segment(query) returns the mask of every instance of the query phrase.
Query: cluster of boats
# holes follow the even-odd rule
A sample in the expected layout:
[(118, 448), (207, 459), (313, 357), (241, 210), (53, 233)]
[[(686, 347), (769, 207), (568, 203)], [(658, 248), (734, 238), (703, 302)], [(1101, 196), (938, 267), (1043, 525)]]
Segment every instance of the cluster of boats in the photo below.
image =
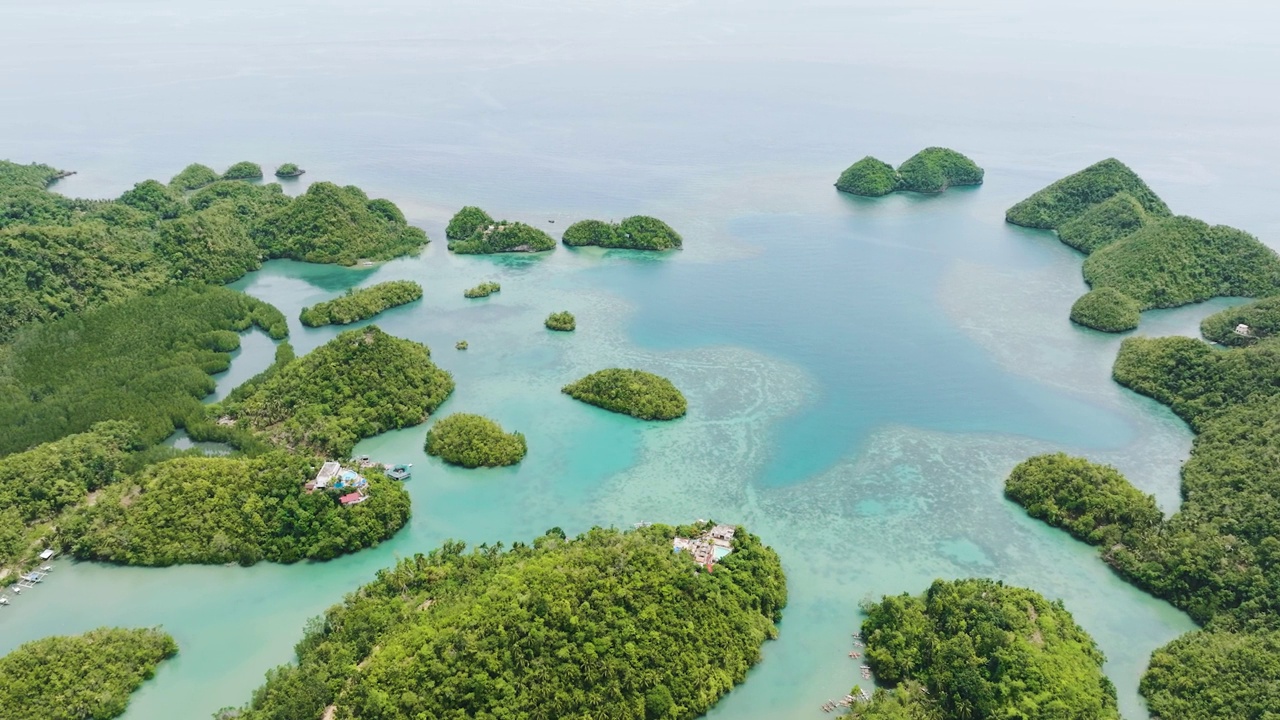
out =
[[(47, 564), (42, 566), (37, 570), (30, 571), (20, 576), (18, 582), (10, 587), (9, 590), (15, 597), (20, 596), (23, 590), (33, 588), (45, 578), (53, 569), (52, 565)], [(6, 595), (0, 593), (0, 606), (6, 606), (12, 603), (10, 598)]]

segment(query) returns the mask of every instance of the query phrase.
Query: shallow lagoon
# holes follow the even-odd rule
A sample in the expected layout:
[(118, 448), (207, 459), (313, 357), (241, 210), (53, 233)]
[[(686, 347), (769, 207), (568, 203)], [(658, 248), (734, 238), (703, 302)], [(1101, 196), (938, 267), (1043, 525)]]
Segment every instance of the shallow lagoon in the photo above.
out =
[[(341, 331), (300, 327), (299, 309), (355, 286), (405, 277), (424, 284), (425, 298), (374, 320), (388, 332), (428, 343), (459, 386), (441, 412), (482, 412), (527, 435), (531, 453), (519, 467), (484, 471), (449, 469), (422, 453), (423, 426), (368, 439), (356, 452), (414, 465), (412, 523), (382, 547), (321, 565), (128, 569), (62, 562), (44, 586), (0, 613), (0, 653), (33, 638), (109, 624), (165, 626), (183, 651), (134, 697), (127, 720), (197, 717), (246, 700), (266, 669), (287, 659), (305, 621), (389, 563), (447, 539), (524, 541), (548, 528), (713, 518), (746, 523), (783, 554), (792, 593), (780, 635), (751, 676), (710, 717), (809, 718), (859, 680), (847, 647), (863, 597), (923, 589), (934, 577), (991, 575), (1061, 598), (1105, 650), (1126, 718), (1143, 717), (1136, 682), (1151, 650), (1193, 626), (1183, 615), (1118, 581), (1088, 548), (1027, 518), (999, 492), (1005, 473), (1028, 454), (1062, 448), (1116, 464), (1171, 512), (1191, 434), (1166, 411), (1108, 381), (1118, 339), (1071, 327), (1066, 310), (1082, 291), (1078, 256), (1049, 237), (1003, 225), (1003, 209), (1052, 179), (1112, 153), (1134, 166), (1176, 209), (1273, 237), (1280, 223), (1266, 202), (1278, 101), (1244, 91), (1278, 61), (1258, 23), (1203, 9), (1075, 4), (1014, 11), (995, 1), (956, 11), (949, 3), (741, 3), (729, 9), (672, 1), (633, 7), (570, 2), (551, 9), (498, 0), (480, 7), (390, 2), (320, 6), (293, 4), (68, 3), (53, 7), (8, 4), (0, 37), (0, 93), (41, 110), (40, 124), (21, 114), (0, 115), (0, 155), (80, 170), (59, 188), (70, 195), (112, 196), (144, 176), (168, 177), (188, 162), (297, 161), (310, 171), (289, 192), (317, 179), (357, 184), (396, 201), (436, 241), (419, 256), (360, 270), (275, 262), (234, 285), (283, 309), (301, 354)], [(662, 256), (562, 248), (545, 257), (451, 257), (442, 246), (444, 222), (468, 202), (557, 233), (575, 219), (654, 213), (685, 234), (686, 251)], [(896, 163), (927, 144), (954, 145), (987, 167), (987, 185), (934, 197), (901, 195), (870, 201), (836, 195), (830, 184), (845, 165), (870, 152)], [(690, 416), (670, 424), (650, 425), (578, 404), (558, 392), (563, 383), (610, 364), (641, 367), (672, 377), (688, 394)], [(220, 380), (215, 399), (271, 363), (272, 342), (254, 332)], [(1146, 316), (1141, 333), (1193, 333), (1200, 318), (1227, 301)], [(542, 318), (562, 308), (576, 313), (580, 329), (570, 335), (545, 331)], [(464, 300), (462, 290), (490, 278), (504, 289), (486, 300)], [(1102, 28), (1087, 16), (1104, 8), (1113, 22)]]

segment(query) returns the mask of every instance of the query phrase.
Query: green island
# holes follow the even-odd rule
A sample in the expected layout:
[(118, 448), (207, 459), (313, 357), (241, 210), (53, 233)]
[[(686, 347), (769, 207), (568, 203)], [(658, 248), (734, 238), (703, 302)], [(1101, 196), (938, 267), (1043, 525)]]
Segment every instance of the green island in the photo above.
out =
[[(596, 528), (570, 540), (557, 528), (530, 544), (482, 545), (468, 553), (462, 543), (450, 542), (428, 554), (407, 557), (310, 623), (296, 649), (298, 663), (273, 669), (245, 707), (220, 713), (241, 720), (332, 717), (338, 720), (419, 717), (607, 717), (625, 720), (687, 720), (705, 713), (760, 660), (763, 643), (774, 636), (787, 597), (785, 580), (777, 554), (744, 529), (706, 524), (676, 528), (657, 524), (626, 532)], [(718, 530), (726, 527), (733, 549), (709, 572), (686, 552), (672, 552), (674, 538)]]
[[(1156, 651), (1139, 687), (1155, 717), (1194, 719), (1263, 717), (1274, 707), (1275, 689), (1280, 687), (1280, 664), (1274, 653), (1280, 621), (1280, 604), (1274, 589), (1280, 586), (1280, 482), (1274, 459), (1280, 452), (1280, 340), (1258, 338), (1241, 347), (1218, 351), (1207, 343), (1186, 337), (1130, 338), (1123, 342), (1112, 371), (1118, 383), (1168, 406), (1196, 432), (1190, 457), (1182, 468), (1182, 505), (1170, 519), (1157, 518), (1148, 499), (1112, 470), (1078, 460), (1032, 461), (1019, 467), (1007, 486), (1009, 497), (1026, 505), (1032, 514), (1100, 547), (1103, 559), (1128, 581), (1184, 610), (1204, 627)], [(1276, 305), (1271, 298), (1244, 308), (1224, 311), (1204, 321), (1211, 330), (1225, 335), (1232, 319), (1263, 317)]]
[(1173, 216), (1166, 204), (1129, 168), (1115, 159), (1107, 159), (1054, 183), (1008, 209), (1007, 222), (1030, 228), (1056, 230), (1060, 241), (1086, 254), (1082, 274), (1093, 290), (1072, 306), (1071, 319), (1078, 324), (1108, 333), (1135, 329), (1142, 310), (1175, 307), (1222, 296), (1262, 297), (1280, 293), (1280, 256), (1249, 233), (1225, 226), (1212, 226), (1190, 217)]
[(276, 177), (283, 178), (294, 178), (302, 175), (306, 172), (295, 163), (284, 163), (279, 166), (274, 173)]
[(860, 720), (970, 720), (978, 718), (1073, 718), (1081, 720), (1119, 720), (1115, 689), (1102, 671), (1103, 654), (1059, 601), (1050, 602), (1034, 591), (986, 579), (965, 579), (953, 581), (936, 580), (920, 597), (906, 594), (864, 604), (866, 619), (862, 626), (866, 658), (878, 681), (894, 689), (877, 689), (868, 703), (853, 703), (848, 716)]
[(983, 182), (984, 171), (965, 155), (946, 148), (930, 147), (921, 151), (907, 160), (896, 170), (889, 164), (870, 156), (865, 157), (852, 165), (841, 174), (835, 185), (839, 191), (862, 196), (879, 197), (897, 191), (905, 191), (923, 193), (940, 193), (953, 186), (978, 185)]
[(464, 297), (472, 299), (487, 297), (495, 293), (500, 292), (501, 288), (499, 283), (490, 281), (486, 281), (464, 291)]
[(153, 675), (161, 662), (177, 654), (178, 648), (172, 637), (156, 629), (99, 628), (80, 635), (49, 637), (23, 644), (0, 659), (0, 715), (7, 718), (39, 718), (43, 720), (108, 720), (124, 713), (131, 694)]
[(563, 234), (562, 240), (566, 246), (577, 247), (583, 246), (656, 251), (682, 248), (682, 237), (663, 221), (647, 216), (638, 215), (625, 218), (619, 223), (614, 224), (596, 220), (583, 220), (569, 226)]
[(264, 176), (260, 165), (247, 161), (242, 161), (234, 164), (223, 174), (222, 179), (227, 180), (247, 180), (260, 179)]
[[(356, 188), (317, 183), (296, 200), (284, 195), (278, 183), (264, 185), (219, 179), (191, 193), (150, 180), (140, 183), (114, 200), (77, 200), (48, 191), (48, 186), (61, 172), (46, 165), (22, 165), (0, 161), (0, 243), (7, 249), (0, 257), (0, 304), (8, 310), (0, 317), (0, 342), (8, 341), (24, 325), (51, 320), (132, 296), (143, 295), (178, 282), (220, 284), (235, 281), (270, 257), (354, 265), (360, 259), (386, 259), (416, 252), (428, 241), (422, 230), (408, 226), (397, 208), (387, 200), (369, 200)], [(209, 177), (189, 167), (177, 176), (187, 183), (200, 183)]]
[(578, 400), (611, 411), (646, 420), (670, 420), (684, 416), (688, 408), (686, 399), (670, 380), (652, 373), (638, 370), (613, 368), (595, 372), (563, 387), (561, 391)]
[(348, 290), (343, 296), (305, 308), (301, 311), (300, 318), (303, 325), (314, 327), (332, 324), (348, 324), (372, 317), (390, 308), (408, 304), (421, 298), (423, 294), (422, 286), (412, 281), (389, 281), (362, 288)]
[(468, 468), (509, 466), (521, 462), (527, 451), (527, 445), (523, 434), (516, 432), (506, 433), (497, 422), (479, 415), (462, 413), (455, 413), (438, 421), (427, 431), (425, 442), (425, 450), (428, 455), (436, 456), (448, 463)]
[(1204, 319), (1201, 324), (1201, 332), (1206, 339), (1221, 345), (1237, 347), (1251, 345), (1280, 333), (1280, 296), (1261, 299), (1241, 306), (1223, 310)]
[(573, 314), (567, 311), (561, 311), (550, 314), (544, 322), (546, 328), (554, 331), (569, 332), (576, 330), (576, 320)]
[(401, 484), (365, 469), (365, 499), (350, 507), (343, 506), (335, 492), (303, 492), (305, 484), (315, 475), (319, 464), (308, 456), (272, 450), (254, 457), (180, 457), (150, 465), (139, 473), (104, 490), (92, 505), (83, 505), (63, 521), (60, 533), (76, 558), (131, 565), (218, 564), (234, 562), (249, 566), (263, 560), (287, 564), (303, 560), (324, 560), (375, 545), (395, 534), (408, 521), (411, 500)]
[(543, 231), (523, 223), (504, 220), (496, 221), (483, 210), (473, 206), (466, 206), (454, 215), (446, 229), (446, 236), (449, 250), (459, 254), (488, 254), (512, 252), (539, 252), (553, 250), (556, 245), (555, 240)]
[(468, 350), (468, 342), (465, 340), (460, 340), (455, 343), (455, 350)]
[(173, 177), (169, 183), (169, 188), (182, 192), (194, 191), (212, 184), (221, 179), (217, 172), (204, 164), (194, 163), (189, 165)]
[(293, 449), (306, 448), (328, 457), (347, 457), (358, 440), (391, 430), (421, 423), (450, 395), (455, 385), (449, 373), (432, 364), (427, 346), (386, 334), (374, 324), (344, 332), (316, 350), (271, 372), (240, 395), (234, 393), (210, 411), (223, 413), (227, 421), (265, 435), (273, 444)]

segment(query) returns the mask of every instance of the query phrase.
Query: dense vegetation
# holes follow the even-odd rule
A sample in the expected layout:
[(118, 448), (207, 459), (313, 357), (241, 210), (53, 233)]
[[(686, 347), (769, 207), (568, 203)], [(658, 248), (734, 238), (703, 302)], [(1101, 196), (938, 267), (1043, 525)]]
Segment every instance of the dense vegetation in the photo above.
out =
[(1169, 720), (1220, 720), (1228, 719), (1269, 720), (1275, 717), (1280, 697), (1280, 631), (1272, 630), (1245, 634), (1202, 632), (1193, 632), (1180, 637), (1154, 653), (1140, 686), (1153, 717)]
[(486, 281), (464, 291), (464, 297), (473, 299), (487, 297), (495, 293), (500, 292), (501, 288), (499, 283), (490, 281)]
[(311, 184), (305, 193), (264, 218), (254, 226), (254, 236), (271, 257), (285, 257), (313, 262), (353, 264), (359, 260), (384, 260), (415, 252), (428, 241), (424, 232), (408, 225), (399, 209), (387, 200), (371, 200), (359, 188), (352, 186), (340, 187), (328, 181)]
[(1128, 167), (1113, 157), (1099, 162), (1081, 171), (1057, 181), (1015, 205), (1006, 212), (1006, 220), (1012, 224), (1041, 229), (1058, 229), (1060, 226), (1119, 193), (1126, 193), (1142, 207), (1148, 215), (1167, 216), (1171, 214), (1164, 202)]
[(158, 443), (189, 417), (202, 412), (199, 400), (216, 386), (209, 374), (227, 369), (231, 351), (240, 346), (237, 333), (256, 325), (278, 339), (288, 331), (283, 317), (274, 307), (229, 289), (179, 286), (148, 296), (138, 296), (45, 324), (24, 328), (0, 353), (0, 453), (9, 453), (86, 430), (99, 421), (124, 418), (138, 424), (144, 444)]
[(940, 193), (952, 186), (977, 185), (982, 183), (985, 172), (966, 156), (953, 150), (939, 147), (930, 147), (921, 151), (904, 162), (898, 169), (900, 190), (924, 193)]
[(189, 165), (172, 178), (169, 183), (170, 188), (180, 191), (191, 191), (199, 189), (218, 181), (220, 177), (212, 168), (198, 163), (194, 163)]
[[(1201, 324), (1201, 332), (1208, 340), (1227, 346), (1247, 346), (1280, 333), (1280, 296), (1263, 299), (1237, 307), (1223, 310), (1204, 319)], [(1250, 331), (1247, 336), (1236, 334), (1235, 329), (1242, 324), (1247, 325)]]
[(1137, 328), (1140, 322), (1141, 305), (1135, 300), (1112, 287), (1103, 286), (1089, 292), (1077, 299), (1072, 306), (1070, 313), (1070, 320), (1080, 325), (1105, 332), (1124, 332)]
[(524, 435), (518, 432), (506, 433), (497, 422), (479, 415), (455, 413), (435, 423), (428, 431), (425, 442), (425, 451), (430, 455), (441, 457), (445, 462), (469, 468), (509, 466), (520, 462), (528, 451)]
[(329, 324), (348, 324), (369, 318), (390, 308), (406, 304), (422, 298), (423, 292), (422, 287), (414, 281), (388, 281), (364, 288), (348, 290), (346, 294), (333, 300), (323, 302), (303, 309), (300, 318), (304, 325), (314, 327)]
[(247, 161), (243, 161), (234, 164), (223, 174), (222, 178), (226, 180), (244, 180), (259, 179), (263, 177), (263, 172), (259, 164)]
[(330, 457), (347, 457), (357, 441), (389, 430), (422, 423), (454, 389), (452, 376), (432, 363), (427, 346), (388, 335), (372, 324), (364, 328), (345, 331), (321, 347), (287, 365), (263, 381), (244, 399), (229, 398), (221, 408), (240, 423), (267, 434), (276, 444), (292, 448), (308, 448)]
[(95, 504), (82, 507), (65, 521), (63, 532), (72, 553), (79, 558), (135, 565), (161, 566), (186, 563), (240, 563), (247, 566), (261, 560), (288, 563), (304, 559), (323, 560), (376, 545), (394, 534), (409, 519), (410, 499), (401, 484), (370, 473), (367, 500), (348, 508), (338, 504), (339, 491), (305, 493), (302, 486), (314, 476), (319, 465), (309, 457), (277, 451), (251, 457), (183, 457), (151, 465), (129, 480), (107, 487)]
[(626, 218), (619, 223), (613, 224), (595, 220), (586, 220), (575, 223), (567, 228), (562, 237), (563, 242), (568, 246), (586, 246), (591, 245), (607, 248), (616, 248), (642, 250), (668, 250), (682, 248), (682, 237), (664, 222), (653, 217), (636, 215)]
[(545, 321), (545, 327), (551, 330), (566, 332), (574, 331), (576, 328), (576, 320), (572, 313), (565, 311), (551, 313)]
[(706, 573), (687, 554), (670, 552), (675, 532), (691, 534), (701, 529), (657, 525), (628, 532), (595, 529), (570, 541), (557, 529), (527, 546), (481, 546), (469, 554), (459, 542), (406, 559), (312, 622), (297, 647), (298, 664), (274, 669), (245, 709), (224, 713), (245, 720), (317, 719), (330, 704), (338, 719), (390, 720), (394, 718), (543, 718), (606, 717), (621, 720), (687, 720), (703, 714), (759, 660), (762, 643), (772, 637), (787, 595), (778, 555), (740, 528), (734, 540), (735, 551)]
[(100, 628), (81, 635), (50, 637), (23, 644), (0, 659), (0, 718), (38, 718), (42, 720), (108, 720), (124, 713), (131, 693), (152, 676), (160, 662), (176, 654), (178, 649), (172, 637), (158, 630)]
[(835, 186), (840, 191), (862, 196), (875, 197), (886, 195), (898, 189), (900, 178), (892, 166), (871, 156), (866, 156), (846, 169), (837, 180)]
[[(48, 320), (154, 290), (176, 281), (223, 284), (259, 267), (263, 258), (278, 257), (350, 264), (361, 258), (382, 259), (416, 251), (427, 240), (420, 230), (408, 227), (398, 209), (386, 200), (369, 200), (358, 190), (321, 183), (296, 201), (284, 195), (278, 184), (262, 185), (237, 181), (208, 182), (212, 171), (201, 165), (188, 166), (167, 186), (154, 181), (143, 181), (114, 201), (70, 199), (48, 191), (45, 186), (60, 174), (55, 168), (0, 162), (0, 243), (7, 251), (0, 255), (0, 304), (8, 311), (0, 315), (0, 342), (8, 339), (21, 325)], [(188, 196), (183, 191), (202, 186)]]
[(562, 391), (576, 399), (610, 411), (620, 413), (647, 420), (670, 420), (683, 416), (687, 410), (686, 398), (668, 379), (645, 371), (615, 368), (598, 371), (564, 387)]
[(464, 239), (456, 240), (449, 240), (448, 246), (451, 251), (461, 254), (487, 254), (511, 252), (539, 252), (555, 249), (556, 241), (543, 231), (523, 223), (504, 220), (478, 227)]
[(1083, 459), (1057, 453), (1033, 457), (1016, 466), (1005, 483), (1005, 495), (1027, 509), (1028, 514), (1067, 531), (1076, 537), (1092, 544), (1109, 547), (1133, 535), (1152, 529), (1164, 520), (1153, 496), (1137, 491), (1114, 467), (1095, 464)]
[(1153, 219), (1140, 202), (1127, 192), (1121, 191), (1104, 200), (1089, 207), (1057, 227), (1059, 239), (1065, 244), (1082, 252), (1088, 254), (1136, 231)]
[(836, 183), (837, 190), (863, 196), (878, 197), (898, 190), (925, 193), (940, 193), (953, 186), (982, 184), (984, 171), (966, 156), (953, 150), (939, 147), (929, 147), (912, 156), (895, 170), (892, 166), (871, 156), (865, 157), (852, 165), (843, 172)]
[(278, 177), (287, 178), (297, 177), (306, 172), (295, 163), (284, 163), (277, 168), (274, 174)]
[(120, 477), (126, 454), (137, 445), (137, 428), (129, 423), (115, 421), (96, 424), (90, 431), (40, 445), (30, 450), (0, 457), (0, 568), (29, 566), (42, 550), (54, 543), (57, 530), (55, 520), (62, 512), (84, 501), (89, 493), (117, 481)]
[(481, 208), (473, 206), (463, 206), (451, 219), (446, 228), (446, 239), (451, 242), (463, 240), (495, 223), (494, 219)]
[(855, 718), (936, 718), (940, 720), (978, 720), (982, 718), (1059, 718), (1079, 720), (1119, 719), (1114, 688), (1102, 672), (1103, 654), (1060, 602), (1050, 602), (1035, 592), (982, 578), (936, 582), (921, 596), (902, 595), (866, 605), (862, 634), (866, 644), (866, 658), (878, 680), (891, 686), (918, 682), (927, 692), (877, 693), (870, 708), (860, 708)]

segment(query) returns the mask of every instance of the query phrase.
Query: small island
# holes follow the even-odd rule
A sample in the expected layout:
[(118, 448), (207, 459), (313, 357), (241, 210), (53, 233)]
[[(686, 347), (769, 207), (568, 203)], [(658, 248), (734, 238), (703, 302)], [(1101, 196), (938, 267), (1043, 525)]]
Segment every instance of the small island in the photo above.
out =
[(464, 291), (464, 297), (472, 299), (487, 297), (495, 293), (500, 292), (501, 288), (498, 282), (487, 281)]
[(1068, 532), (1084, 542), (1105, 547), (1110, 547), (1131, 537), (1131, 533), (1151, 530), (1164, 520), (1153, 496), (1137, 491), (1114, 467), (1097, 464), (1061, 453), (1031, 457), (1014, 468), (1005, 484), (1005, 496), (1025, 508), (1029, 515)]
[(614, 368), (598, 371), (562, 388), (563, 392), (580, 401), (614, 412), (646, 420), (671, 420), (684, 416), (687, 410), (687, 402), (682, 393), (666, 378), (640, 370)]
[(153, 675), (161, 662), (177, 654), (178, 648), (172, 637), (157, 629), (99, 628), (80, 635), (49, 637), (23, 644), (0, 659), (0, 718), (38, 718), (42, 720), (109, 720), (125, 713), (131, 694)]
[(402, 212), (392, 203), (384, 199), (370, 199), (363, 191), (353, 186), (341, 187), (329, 182), (315, 182), (304, 193), (263, 218), (253, 229), (253, 236), (271, 257), (282, 257), (314, 262), (354, 265), (361, 260), (385, 260), (415, 252), (428, 241), (424, 232), (407, 224)]
[(572, 313), (565, 311), (552, 313), (545, 321), (545, 327), (550, 330), (564, 332), (570, 332), (576, 330), (576, 320)]
[(465, 206), (452, 218), (446, 230), (448, 249), (459, 254), (529, 253), (554, 250), (556, 241), (543, 231), (523, 223), (503, 220), (495, 221), (482, 209), (472, 206)]
[(246, 161), (242, 161), (233, 165), (223, 174), (222, 179), (227, 180), (250, 180), (261, 179), (263, 176), (263, 172), (259, 164)]
[(279, 178), (295, 178), (300, 176), (306, 172), (297, 165), (293, 163), (284, 163), (277, 168), (274, 174)]
[(1280, 333), (1280, 296), (1263, 299), (1244, 305), (1220, 311), (1204, 319), (1200, 327), (1202, 335), (1212, 342), (1231, 347), (1240, 347), (1256, 344)]
[(331, 324), (348, 324), (372, 317), (390, 308), (407, 304), (420, 299), (424, 292), (418, 283), (410, 281), (389, 281), (364, 288), (349, 290), (341, 297), (305, 308), (301, 311), (300, 320), (306, 326), (315, 327)]
[(214, 183), (221, 179), (219, 175), (212, 168), (198, 163), (194, 163), (189, 165), (171, 179), (168, 187), (181, 192), (194, 191)]
[(516, 432), (506, 433), (498, 423), (488, 418), (474, 414), (456, 413), (439, 421), (428, 430), (425, 442), (425, 451), (430, 455), (439, 457), (447, 463), (467, 468), (508, 466), (521, 462), (527, 451), (527, 445), (523, 434)]
[(940, 193), (953, 186), (978, 185), (983, 182), (984, 171), (965, 155), (946, 148), (930, 147), (921, 151), (907, 160), (896, 170), (889, 164), (870, 156), (865, 157), (846, 169), (836, 182), (836, 188), (842, 192), (869, 197), (878, 197), (897, 191), (905, 191), (930, 194)]
[[(271, 718), (372, 717), (364, 711), (375, 701), (382, 718), (695, 718), (707, 712), (759, 662), (765, 642), (774, 637), (787, 599), (786, 580), (777, 554), (744, 528), (706, 523), (680, 527), (647, 524), (632, 531), (594, 528), (572, 539), (557, 527), (531, 542), (485, 544), (471, 552), (459, 541), (399, 562), (325, 612), (323, 622), (309, 622), (295, 663), (272, 670), (245, 707), (232, 711), (239, 720), (267, 720)], [(717, 533), (716, 555), (703, 564), (689, 552), (673, 552), (678, 542)]]
[(467, 350), (469, 346), (467, 340), (460, 340), (455, 343), (455, 350)]
[(868, 703), (853, 703), (849, 717), (859, 720), (894, 718), (1086, 718), (1093, 720), (1119, 720), (1115, 688), (1102, 670), (1104, 656), (1088, 633), (1078, 625), (1060, 601), (1050, 602), (1037, 592), (987, 579), (966, 579), (951, 581), (937, 580), (921, 595), (892, 596), (862, 605), (867, 617), (861, 629), (867, 664), (877, 681), (894, 689), (876, 691)]
[(647, 216), (637, 215), (626, 218), (619, 223), (613, 224), (597, 220), (583, 220), (569, 226), (563, 233), (562, 240), (566, 246), (577, 247), (585, 246), (652, 251), (662, 251), (682, 248), (682, 237), (663, 221)]
[(1132, 330), (1138, 327), (1142, 308), (1140, 303), (1112, 287), (1101, 287), (1085, 294), (1075, 301), (1070, 312), (1070, 321), (1080, 325), (1104, 332), (1114, 333)]

